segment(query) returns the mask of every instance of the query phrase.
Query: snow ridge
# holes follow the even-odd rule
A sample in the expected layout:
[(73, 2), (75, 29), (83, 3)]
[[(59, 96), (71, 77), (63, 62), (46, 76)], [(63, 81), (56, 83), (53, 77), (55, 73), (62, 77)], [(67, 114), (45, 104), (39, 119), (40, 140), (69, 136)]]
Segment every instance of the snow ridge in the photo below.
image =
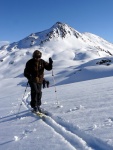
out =
[[(60, 43), (68, 48), (69, 45), (69, 48), (73, 48), (78, 49), (85, 47), (87, 47), (88, 50), (91, 50), (96, 49), (94, 50), (103, 54), (104, 52), (104, 57), (106, 53), (108, 56), (112, 56), (113, 52), (110, 50), (113, 50), (113, 44), (107, 41), (96, 35), (89, 33), (81, 33), (76, 30), (68, 25), (64, 23), (60, 22), (56, 22), (52, 27), (46, 30), (40, 32), (34, 33), (32, 33), (28, 36), (21, 40), (17, 42), (12, 43), (1, 47), (0, 50), (4, 50), (13, 51), (25, 48), (31, 48), (36, 46), (40, 47), (51, 46), (54, 44), (58, 49), (58, 46)], [(99, 55), (101, 55), (100, 53)], [(54, 47), (55, 49), (55, 46)]]

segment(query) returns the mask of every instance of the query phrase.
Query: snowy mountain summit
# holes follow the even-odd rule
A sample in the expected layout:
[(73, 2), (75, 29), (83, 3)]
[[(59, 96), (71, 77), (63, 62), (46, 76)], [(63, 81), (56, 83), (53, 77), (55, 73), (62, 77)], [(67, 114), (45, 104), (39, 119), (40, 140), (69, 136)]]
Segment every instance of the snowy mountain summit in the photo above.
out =
[[(93, 49), (95, 52), (100, 52), (104, 55), (112, 55), (113, 51), (112, 53), (113, 48), (113, 44), (110, 43), (101, 38), (100, 37), (90, 33), (81, 33), (75, 30), (75, 29), (64, 23), (58, 22), (57, 22), (49, 29), (45, 30), (41, 32), (33, 33), (28, 36), (25, 38), (17, 42), (15, 42), (11, 44), (3, 46), (0, 49), (6, 49), (10, 51), (16, 49), (29, 48), (34, 46), (38, 46), (42, 47), (45, 45), (51, 45), (48, 43), (52, 43), (52, 42), (58, 47), (57, 45), (60, 43), (64, 46), (71, 48), (78, 49), (84, 49), (86, 46), (88, 51)], [(55, 46), (54, 47), (55, 49)]]
[[(77, 31), (73, 29), (66, 24), (60, 22), (56, 22), (50, 29), (40, 32), (30, 34), (29, 36), (17, 42), (15, 42), (8, 46), (8, 47), (6, 46), (9, 50), (19, 48), (28, 48), (32, 46), (39, 45), (41, 45), (47, 42), (53, 40), (62, 39), (72, 36), (70, 35), (74, 35), (77, 39), (79, 35), (80, 37), (80, 33)], [(3, 49), (6, 47), (4, 46), (1, 48)]]
[[(32, 52), (33, 54), (34, 50), (39, 49), (42, 53), (43, 58), (47, 61), (50, 56), (54, 61), (54, 67), (63, 67), (78, 66), (87, 63), (96, 59), (100, 59), (104, 57), (109, 57), (113, 55), (113, 44), (109, 42), (98, 36), (91, 33), (81, 33), (76, 30), (68, 25), (64, 23), (58, 22), (56, 22), (52, 27), (48, 29), (41, 32), (33, 33), (28, 36), (25, 38), (17, 42), (12, 43), (1, 47), (0, 50), (0, 57), (1, 73), (6, 77), (7, 75), (3, 73), (6, 72), (5, 67), (7, 65), (10, 73), (12, 74), (12, 70), (13, 70), (13, 74), (17, 74), (17, 76), (23, 72), (21, 69), (26, 62), (26, 61), (32, 57)], [(102, 62), (106, 62), (108, 63), (104, 63), (108, 65), (113, 62), (110, 60), (98, 60), (93, 62), (98, 65)], [(15, 67), (15, 66), (19, 66), (20, 69), (19, 69), (18, 73), (16, 72)], [(91, 64), (86, 64), (89, 65)], [(81, 66), (80, 69), (81, 71)]]
[(50, 39), (56, 37), (56, 38), (60, 37), (61, 38), (65, 38), (71, 35), (74, 35), (77, 39), (80, 33), (75, 30), (74, 29), (70, 27), (66, 24), (59, 22), (56, 23), (56, 24), (52, 26), (51, 30), (48, 34), (48, 35)]

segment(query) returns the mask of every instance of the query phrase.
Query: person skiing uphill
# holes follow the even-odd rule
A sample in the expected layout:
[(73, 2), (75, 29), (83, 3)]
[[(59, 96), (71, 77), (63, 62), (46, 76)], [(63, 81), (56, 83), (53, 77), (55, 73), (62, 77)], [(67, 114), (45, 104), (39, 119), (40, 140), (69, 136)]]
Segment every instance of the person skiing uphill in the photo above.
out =
[(42, 59), (41, 58), (42, 54), (39, 50), (35, 50), (33, 54), (33, 58), (29, 60), (26, 64), (24, 71), (24, 75), (28, 80), (29, 86), (30, 84), (31, 92), (31, 101), (30, 103), (31, 107), (35, 110), (33, 111), (37, 111), (41, 112), (40, 106), (41, 104), (42, 90), (41, 92), (43, 80), (44, 74), (44, 69), (48, 70), (48, 71), (52, 70), (52, 66), (53, 62), (51, 58), (49, 58), (49, 63), (45, 61)]

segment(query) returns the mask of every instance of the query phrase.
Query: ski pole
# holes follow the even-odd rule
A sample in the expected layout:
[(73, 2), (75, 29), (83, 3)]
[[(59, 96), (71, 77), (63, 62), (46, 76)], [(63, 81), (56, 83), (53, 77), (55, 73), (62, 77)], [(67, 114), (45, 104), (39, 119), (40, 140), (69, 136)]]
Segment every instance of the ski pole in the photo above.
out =
[(55, 85), (56, 85), (55, 79), (53, 71), (53, 70), (52, 68), (52, 73), (53, 79), (55, 90), (56, 95), (57, 107), (60, 107), (58, 106), (59, 102), (57, 96), (57, 90)]
[(19, 114), (23, 101), (26, 91), (28, 86), (28, 81), (23, 95), (19, 108), (18, 111), (17, 115), (18, 114)]

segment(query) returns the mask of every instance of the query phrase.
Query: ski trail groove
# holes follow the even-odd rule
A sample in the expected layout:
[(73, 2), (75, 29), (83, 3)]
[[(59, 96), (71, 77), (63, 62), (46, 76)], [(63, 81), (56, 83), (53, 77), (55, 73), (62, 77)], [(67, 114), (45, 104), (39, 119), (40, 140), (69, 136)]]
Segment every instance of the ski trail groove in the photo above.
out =
[[(87, 144), (83, 139), (78, 136), (67, 130), (66, 129), (66, 128), (56, 122), (52, 117), (48, 115), (49, 116), (46, 116), (42, 118), (43, 122), (45, 122), (46, 125), (48, 125), (48, 127), (52, 128), (54, 131), (55, 132), (60, 135), (64, 140), (65, 138), (65, 140), (70, 146), (73, 150), (82, 150), (80, 149), (85, 150), (93, 150), (91, 147), (87, 146)], [(29, 110), (30, 108), (28, 102), (28, 97), (30, 96), (26, 96), (24, 99), (24, 107), (25, 107)]]
[[(52, 115), (48, 112), (46, 113), (49, 114), (42, 118), (42, 119), (45, 124), (52, 129), (64, 139), (65, 139), (65, 141), (69, 144), (72, 149), (77, 150), (75, 149), (80, 150), (98, 150), (96, 149), (103, 150), (113, 150), (113, 147), (107, 144), (106, 142), (102, 141), (101, 140), (90, 135), (86, 134), (75, 127), (69, 123), (64, 121), (60, 118), (56, 117)], [(30, 109), (30, 108), (27, 96), (26, 96), (24, 100), (24, 105), (25, 103), (24, 107), (26, 107), (29, 111)]]
[(49, 114), (57, 123), (63, 127), (68, 131), (69, 131), (74, 134), (78, 136), (79, 137), (80, 137), (93, 149), (98, 150), (96, 149), (101, 150), (113, 150), (113, 147), (108, 144), (100, 139), (97, 138), (92, 136), (93, 135), (89, 135), (82, 131), (77, 127), (70, 123), (65, 121), (59, 117), (51, 116), (53, 115)]
[(67, 130), (65, 129), (67, 128), (65, 128), (59, 124), (53, 119), (49, 116), (45, 116), (47, 117), (43, 117), (42, 120), (50, 127), (57, 133), (63, 137), (68, 143), (71, 143), (69, 144), (75, 148), (75, 149), (79, 150), (83, 149), (81, 150), (94, 150), (92, 148), (88, 146), (86, 142), (81, 138), (75, 134), (74, 134), (71, 132)]

